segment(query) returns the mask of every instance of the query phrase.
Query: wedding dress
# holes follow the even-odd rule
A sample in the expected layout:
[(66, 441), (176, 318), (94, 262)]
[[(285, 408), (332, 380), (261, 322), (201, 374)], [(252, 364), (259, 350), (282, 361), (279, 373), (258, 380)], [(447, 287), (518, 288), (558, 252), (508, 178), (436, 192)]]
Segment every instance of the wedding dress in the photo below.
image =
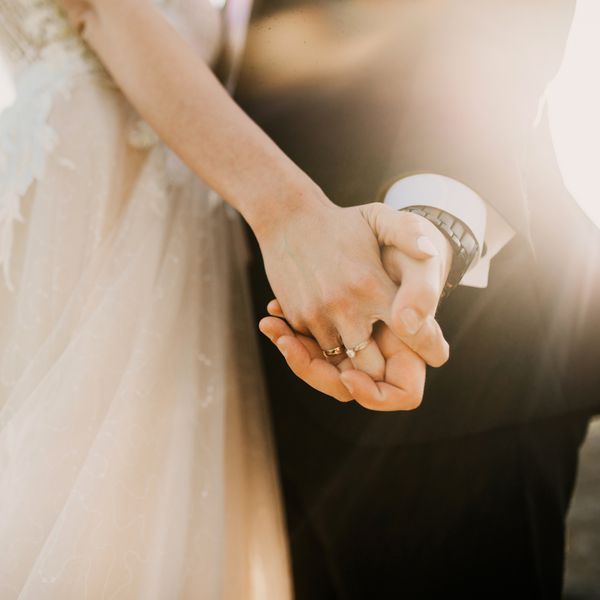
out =
[[(113, 599), (286, 600), (290, 593), (286, 540), (244, 274), (244, 251), (239, 223), (222, 202), (166, 149), (133, 110), (51, 0), (0, 0), (0, 49), (15, 81), (15, 101), (0, 114), (0, 529), (0, 599)], [(222, 44), (220, 9), (206, 0), (174, 0), (160, 3), (168, 18), (194, 43), (210, 63)]]

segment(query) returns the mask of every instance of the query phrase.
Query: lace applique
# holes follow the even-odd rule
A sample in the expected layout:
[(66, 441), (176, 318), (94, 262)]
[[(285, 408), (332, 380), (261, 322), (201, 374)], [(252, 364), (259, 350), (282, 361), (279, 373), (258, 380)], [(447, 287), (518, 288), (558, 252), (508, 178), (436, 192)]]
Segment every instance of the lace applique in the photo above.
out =
[(78, 64), (68, 60), (61, 61), (41, 61), (33, 63), (23, 70), (16, 80), (16, 102), (0, 114), (0, 263), (8, 289), (13, 289), (10, 273), (11, 252), (15, 222), (22, 221), (20, 202), (32, 183), (43, 176), (47, 154), (53, 150), (58, 140), (57, 135), (47, 122), (52, 105), (53, 98), (57, 93), (68, 94), (69, 85), (78, 69)]
[[(10, 268), (15, 223), (23, 221), (20, 202), (32, 184), (43, 176), (47, 156), (56, 147), (58, 135), (47, 122), (52, 107), (53, 97), (58, 93), (68, 94), (77, 75), (91, 74), (108, 83), (112, 81), (99, 61), (71, 26), (65, 14), (55, 0), (0, 0), (0, 42), (8, 51), (19, 72), (16, 82), (16, 98), (14, 104), (0, 114), (0, 264), (7, 287), (13, 291)], [(158, 145), (160, 140), (151, 127), (136, 115), (129, 127), (127, 137), (129, 144), (135, 148), (148, 150)], [(184, 178), (180, 164), (173, 158), (169, 161), (169, 173), (175, 186)], [(178, 4), (176, 0), (153, 0), (160, 9), (173, 9)]]
[(0, 0), (0, 40), (16, 67), (14, 103), (0, 113), (0, 262), (7, 288), (13, 289), (10, 273), (10, 265), (15, 222), (23, 221), (19, 202), (32, 184), (43, 176), (47, 156), (57, 144), (58, 135), (47, 123), (54, 97), (58, 93), (67, 94), (77, 76), (86, 73), (96, 73), (109, 78), (99, 62), (73, 29), (56, 2), (49, 0)]
[(50, 53), (68, 53), (84, 57), (92, 64), (99, 65), (92, 53), (70, 24), (66, 16), (55, 0), (0, 0), (0, 11), (3, 16), (0, 22), (0, 37), (15, 63), (25, 62), (30, 63), (46, 56)]

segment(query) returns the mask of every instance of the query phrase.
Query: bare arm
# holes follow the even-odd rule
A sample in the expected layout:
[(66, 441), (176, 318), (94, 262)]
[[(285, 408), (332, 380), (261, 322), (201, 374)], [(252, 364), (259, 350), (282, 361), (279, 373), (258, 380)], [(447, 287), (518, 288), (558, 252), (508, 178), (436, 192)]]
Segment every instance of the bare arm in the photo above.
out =
[[(348, 347), (355, 347), (370, 338), (373, 323), (382, 320), (389, 323), (397, 286), (386, 273), (381, 262), (380, 245), (374, 226), (385, 207), (378, 205), (339, 209), (320, 190), (233, 101), (203, 61), (148, 0), (62, 0), (70, 17), (110, 72), (125, 95), (168, 145), (179, 154), (189, 167), (243, 215), (258, 238), (271, 285), (294, 330), (314, 335), (321, 348), (334, 348), (342, 342)], [(428, 259), (439, 251), (430, 243), (423, 245), (426, 230), (415, 219), (389, 211), (390, 229), (394, 231), (389, 242), (417, 260)], [(374, 340), (352, 360), (353, 366), (381, 381), (386, 373), (384, 358)], [(430, 363), (440, 364), (447, 359), (447, 346), (438, 328), (429, 349)]]
[[(261, 229), (264, 220), (279, 219), (283, 211), (289, 212), (302, 203), (326, 201), (317, 187), (243, 112), (225, 91), (206, 64), (148, 0), (92, 0), (88, 2), (66, 0), (65, 5), (72, 19), (81, 30), (84, 38), (98, 55), (126, 96), (171, 148), (181, 156), (188, 166), (227, 201), (240, 211), (254, 229)], [(265, 208), (266, 199), (277, 199)]]

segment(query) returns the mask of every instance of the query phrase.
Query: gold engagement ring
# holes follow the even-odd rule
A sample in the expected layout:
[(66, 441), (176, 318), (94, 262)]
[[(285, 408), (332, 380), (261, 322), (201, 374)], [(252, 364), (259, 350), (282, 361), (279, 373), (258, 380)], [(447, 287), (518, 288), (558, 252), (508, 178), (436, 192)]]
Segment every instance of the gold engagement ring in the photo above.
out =
[(342, 346), (337, 346), (337, 347), (330, 349), (326, 350), (322, 350), (323, 355), (327, 358), (329, 357), (336, 356), (343, 354), (345, 352), (345, 348)]

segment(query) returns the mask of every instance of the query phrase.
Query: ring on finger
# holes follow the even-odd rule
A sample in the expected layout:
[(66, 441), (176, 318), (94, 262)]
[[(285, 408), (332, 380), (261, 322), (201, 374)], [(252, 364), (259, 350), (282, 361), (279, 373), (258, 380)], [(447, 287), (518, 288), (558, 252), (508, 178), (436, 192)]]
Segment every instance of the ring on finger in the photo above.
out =
[(346, 347), (345, 350), (347, 357), (351, 359), (355, 357), (357, 353), (366, 348), (371, 342), (373, 338), (368, 338), (368, 339), (352, 347)]
[(322, 351), (323, 355), (327, 358), (329, 357), (338, 356), (345, 353), (346, 349), (342, 346), (338, 346), (330, 349), (322, 349)]

